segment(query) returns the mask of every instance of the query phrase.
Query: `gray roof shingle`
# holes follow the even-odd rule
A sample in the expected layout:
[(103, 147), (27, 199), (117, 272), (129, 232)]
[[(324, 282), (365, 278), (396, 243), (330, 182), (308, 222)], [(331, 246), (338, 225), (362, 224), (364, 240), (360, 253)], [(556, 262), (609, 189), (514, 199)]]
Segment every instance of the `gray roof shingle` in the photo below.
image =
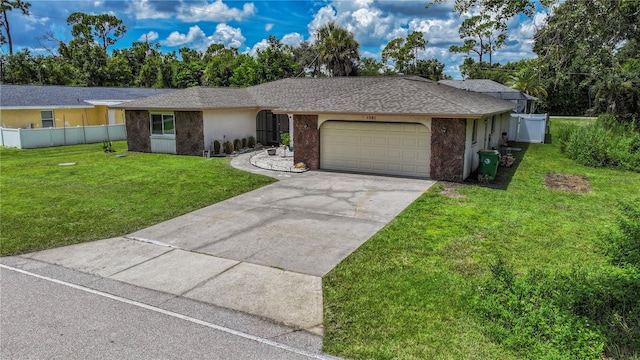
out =
[(61, 108), (70, 107), (89, 107), (93, 106), (87, 101), (126, 101), (138, 99), (162, 93), (166, 93), (174, 91), (175, 89), (128, 88), (104, 87), (83, 87), (61, 86), (39, 85), (8, 85), (4, 84), (0, 86), (0, 107), (5, 108), (32, 108), (55, 107)]
[(440, 80), (439, 83), (461, 89), (482, 93), (505, 100), (538, 100), (534, 97), (489, 79), (469, 79), (467, 80)]
[(446, 115), (475, 116), (510, 111), (515, 105), (483, 94), (457, 89), (417, 77), (343, 77), (321, 78), (289, 78), (242, 89), (236, 88), (222, 88), (194, 87), (121, 104), (116, 107), (126, 109), (150, 109), (195, 110), (245, 108), (262, 108), (281, 113), (337, 113)]

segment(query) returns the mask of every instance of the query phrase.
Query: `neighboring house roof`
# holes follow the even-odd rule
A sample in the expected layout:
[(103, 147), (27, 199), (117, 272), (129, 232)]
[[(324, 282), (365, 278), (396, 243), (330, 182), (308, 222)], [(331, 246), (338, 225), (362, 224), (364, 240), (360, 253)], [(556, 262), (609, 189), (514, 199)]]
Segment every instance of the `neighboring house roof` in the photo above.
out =
[(90, 108), (96, 105), (115, 105), (119, 103), (151, 96), (156, 94), (172, 92), (177, 89), (126, 88), (106, 87), (84, 87), (62, 86), (38, 85), (3, 85), (0, 85), (0, 109), (31, 109), (54, 108)]
[(506, 100), (538, 100), (537, 98), (524, 93), (489, 79), (470, 79), (466, 80), (440, 80), (439, 83), (454, 87), (460, 89), (483, 93), (495, 97)]
[(499, 113), (513, 110), (514, 104), (482, 94), (466, 91), (446, 86), (418, 77), (393, 77), (343, 77), (321, 78), (289, 78), (242, 89), (234, 88), (221, 88), (195, 87), (121, 104), (115, 107), (131, 110), (200, 110), (215, 109), (259, 108), (270, 109), (278, 113), (325, 113), (441, 115), (476, 116)]

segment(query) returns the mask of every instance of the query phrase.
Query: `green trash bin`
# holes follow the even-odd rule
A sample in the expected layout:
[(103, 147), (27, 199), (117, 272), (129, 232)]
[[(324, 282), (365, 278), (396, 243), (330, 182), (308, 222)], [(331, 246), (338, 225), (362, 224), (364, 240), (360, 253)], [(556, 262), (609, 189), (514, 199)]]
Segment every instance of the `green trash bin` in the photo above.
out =
[(480, 163), (479, 175), (488, 175), (491, 179), (495, 179), (497, 172), (499, 162), (500, 158), (500, 153), (496, 150), (482, 150), (478, 152)]

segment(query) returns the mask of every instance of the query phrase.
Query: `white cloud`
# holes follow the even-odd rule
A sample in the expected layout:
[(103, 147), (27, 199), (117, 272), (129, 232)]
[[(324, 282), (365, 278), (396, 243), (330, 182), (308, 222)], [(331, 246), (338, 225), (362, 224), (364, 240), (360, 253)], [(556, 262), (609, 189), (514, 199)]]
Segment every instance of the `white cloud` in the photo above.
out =
[(129, 12), (133, 14), (136, 19), (166, 19), (170, 17), (171, 13), (159, 11), (154, 8), (149, 0), (139, 0), (137, 1), (133, 1), (130, 3)]
[(149, 31), (149, 32), (140, 36), (137, 41), (143, 42), (148, 41), (154, 41), (158, 39), (159, 35), (156, 31)]
[(182, 21), (187, 22), (209, 21), (214, 22), (227, 22), (233, 20), (240, 21), (244, 18), (254, 15), (256, 12), (256, 6), (252, 3), (245, 3), (242, 8), (231, 8), (221, 0), (217, 0), (212, 3), (207, 3), (201, 6), (189, 5), (187, 3), (183, 3), (179, 8), (177, 18)]
[(274, 25), (273, 23), (269, 23), (265, 24), (265, 31), (269, 32), (270, 31), (273, 29)]
[(284, 45), (298, 46), (300, 43), (304, 42), (304, 37), (300, 34), (296, 32), (284, 35), (281, 41)]
[(314, 16), (313, 20), (308, 24), (308, 29), (311, 36), (312, 34), (312, 39), (315, 39), (315, 33), (317, 29), (328, 23), (337, 19), (336, 12), (332, 5), (327, 5), (327, 6), (320, 8)]
[(168, 38), (160, 42), (161, 45), (172, 46), (180, 46), (186, 44), (192, 43), (203, 40), (205, 37), (205, 33), (197, 25), (189, 28), (189, 32), (186, 34), (182, 34), (177, 31), (172, 32), (168, 37)]
[(254, 45), (250, 50), (249, 52), (252, 56), (256, 56), (259, 49), (260, 51), (265, 49), (268, 47), (268, 43), (267, 39), (264, 39), (259, 42), (255, 44)]
[(243, 44), (246, 39), (242, 34), (241, 28), (235, 28), (226, 24), (222, 23), (217, 25), (215, 31), (211, 36), (207, 37), (208, 41), (207, 47), (209, 44), (216, 43), (223, 44), (228, 47), (240, 48)]

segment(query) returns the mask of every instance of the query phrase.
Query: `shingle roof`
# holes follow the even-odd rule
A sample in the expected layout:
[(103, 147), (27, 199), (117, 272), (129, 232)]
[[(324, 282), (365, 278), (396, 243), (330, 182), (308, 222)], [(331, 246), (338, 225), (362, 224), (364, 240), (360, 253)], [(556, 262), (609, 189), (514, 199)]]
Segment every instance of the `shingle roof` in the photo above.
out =
[(276, 109), (274, 112), (291, 113), (328, 113), (383, 114), (404, 114), (473, 116), (505, 112), (513, 109), (514, 104), (479, 93), (462, 90), (442, 85), (432, 81), (417, 77), (379, 77), (377, 81), (373, 81), (359, 88), (347, 91), (314, 101), (301, 102)]
[(10, 108), (18, 108), (69, 107), (92, 107), (91, 102), (103, 102), (108, 101), (115, 102), (126, 101), (143, 98), (157, 94), (170, 92), (176, 89), (127, 88), (103, 87), (83, 87), (61, 86), (37, 85), (3, 85), (0, 85), (0, 107), (5, 109)]
[(126, 109), (158, 109), (191, 110), (245, 108), (259, 108), (270, 109), (279, 113), (339, 113), (460, 115), (458, 116), (491, 114), (512, 110), (514, 104), (485, 95), (438, 84), (418, 77), (343, 77), (321, 78), (297, 78), (285, 79), (242, 89), (234, 88), (222, 88), (194, 87), (121, 104), (116, 107)]
[(249, 92), (244, 88), (235, 88), (205, 87), (197, 86), (157, 95), (121, 104), (114, 107), (132, 110), (137, 109), (197, 110), (212, 109), (235, 108), (257, 108), (258, 104)]
[(467, 80), (440, 80), (439, 83), (461, 89), (482, 93), (505, 100), (538, 100), (534, 97), (489, 79), (469, 79)]

